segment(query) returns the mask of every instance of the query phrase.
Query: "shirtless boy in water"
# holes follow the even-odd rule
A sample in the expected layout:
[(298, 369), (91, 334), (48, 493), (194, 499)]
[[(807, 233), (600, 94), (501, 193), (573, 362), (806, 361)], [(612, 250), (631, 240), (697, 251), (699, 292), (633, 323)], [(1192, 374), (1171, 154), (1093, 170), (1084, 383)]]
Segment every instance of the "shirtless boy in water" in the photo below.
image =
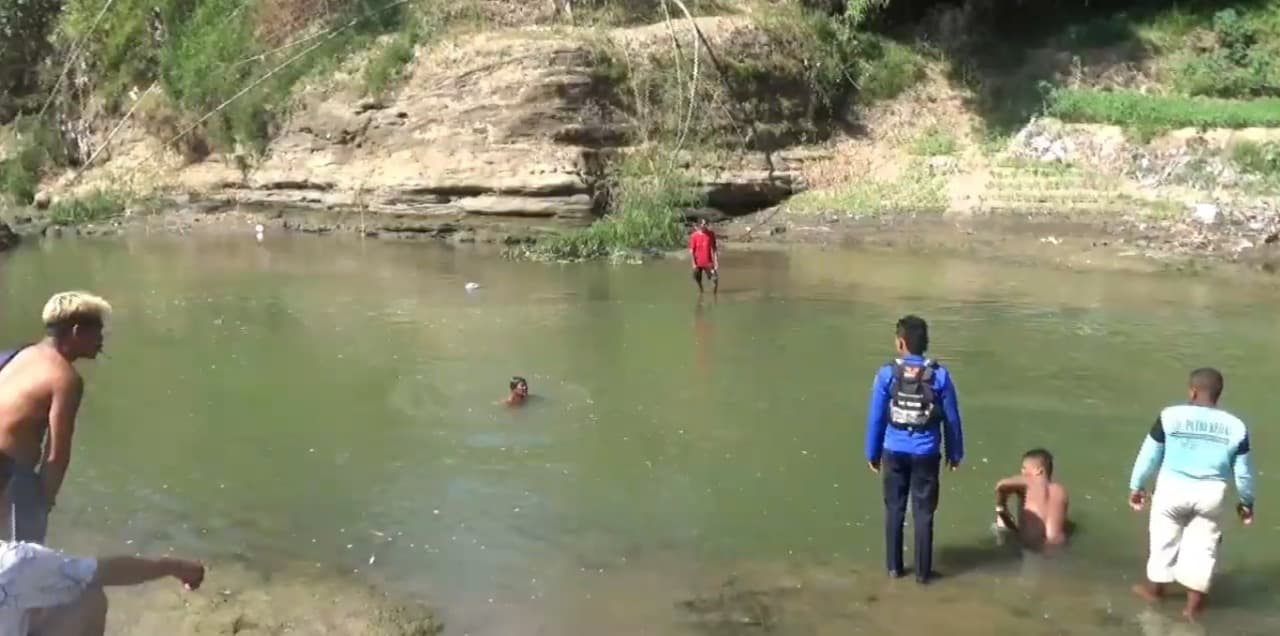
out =
[(527, 380), (521, 376), (516, 376), (511, 379), (509, 385), (510, 393), (503, 403), (510, 407), (517, 407), (522, 405), (529, 399), (529, 389)]
[[(1020, 474), (1000, 480), (995, 487), (996, 498), (997, 528), (1016, 532), (1023, 546), (1032, 550), (1050, 549), (1065, 543), (1069, 502), (1067, 490), (1060, 483), (1053, 481), (1053, 457), (1046, 449), (1033, 449), (1023, 455)], [(1021, 501), (1019, 517), (1016, 522), (1005, 506), (1010, 495), (1017, 495)]]

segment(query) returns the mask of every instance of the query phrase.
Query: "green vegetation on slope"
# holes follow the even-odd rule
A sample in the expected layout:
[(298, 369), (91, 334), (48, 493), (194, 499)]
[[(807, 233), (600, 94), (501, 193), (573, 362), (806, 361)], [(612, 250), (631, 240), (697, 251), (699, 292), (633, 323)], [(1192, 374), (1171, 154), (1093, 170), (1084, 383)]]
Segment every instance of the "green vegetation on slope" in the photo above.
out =
[[(1280, 36), (1280, 3), (1272, 2), (1253, 8), (1226, 7), (1210, 14), (1191, 12), (1176, 6), (1155, 14), (1141, 27), (1135, 29), (1137, 40), (1157, 56), (1156, 75), (1164, 91), (1107, 91), (1090, 88), (1056, 89), (1049, 94), (1047, 111), (1068, 121), (1089, 121), (1116, 124), (1132, 128), (1143, 137), (1179, 127), (1234, 128), (1261, 126), (1280, 126)], [(1101, 29), (1102, 22), (1094, 22), (1092, 29)]]
[(1255, 190), (1273, 194), (1280, 189), (1280, 142), (1259, 143), (1246, 141), (1235, 144), (1231, 149), (1230, 158), (1232, 162), (1241, 173), (1256, 179), (1253, 185)]
[(801, 214), (825, 214), (837, 211), (856, 216), (872, 216), (896, 212), (919, 213), (943, 213), (947, 207), (946, 178), (930, 173), (928, 167), (917, 161), (913, 163), (901, 174), (891, 180), (852, 180), (835, 189), (803, 192), (790, 199), (785, 205), (788, 211)]
[(107, 221), (124, 213), (126, 202), (126, 198), (120, 194), (106, 191), (95, 191), (79, 197), (59, 201), (51, 207), (49, 218), (54, 224), (72, 226)]
[(1102, 91), (1087, 89), (1057, 89), (1051, 95), (1047, 113), (1066, 121), (1108, 123), (1133, 128), (1141, 132), (1155, 133), (1182, 127), (1217, 128), (1280, 127), (1280, 99), (1274, 98), (1247, 100), (1236, 100), (1200, 97), (1148, 95), (1134, 91)]
[(23, 204), (30, 203), (36, 194), (42, 170), (47, 164), (59, 164), (65, 162), (65, 150), (61, 139), (57, 132), (39, 120), (21, 117), (13, 126), (14, 146), (8, 158), (0, 162), (0, 204), (7, 198)]
[[(261, 153), (287, 114), (298, 83), (333, 72), (351, 53), (368, 49), (374, 52), (363, 77), (369, 93), (380, 94), (412, 58), (415, 44), (438, 33), (455, 15), (455, 3), (411, 2), (404, 0), (119, 0), (68, 0), (64, 5), (28, 0), (0, 0), (0, 30), (12, 34), (15, 25), (44, 26), (50, 45), (9, 46), (9, 42), (44, 41), (43, 37), (7, 38), (0, 54), (0, 85), (16, 88), (0, 97), (0, 117), (16, 109), (34, 116), (51, 94), (56, 98), (50, 117), (57, 117), (59, 109), (73, 111), (90, 94), (102, 100), (108, 113), (121, 114), (145, 87), (154, 83), (161, 90), (159, 98), (150, 100), (141, 118), (154, 135), (175, 142), (189, 158), (199, 159), (213, 150)], [(64, 145), (54, 135), (37, 133), (54, 126), (29, 121), (16, 158), (0, 163), (0, 193), (20, 203), (29, 203), (41, 176), (52, 166), (64, 165), (70, 156), (45, 149)], [(79, 50), (65, 82), (56, 82), (75, 47)], [(36, 71), (14, 72), (19, 61)], [(36, 50), (48, 57), (39, 65)]]
[(1231, 107), (1234, 113), (1215, 120), (1204, 116), (1205, 103), (1187, 98), (1208, 97), (1241, 102), (1280, 97), (1280, 1), (1250, 0), (1197, 5), (1140, 0), (1082, 5), (1067, 3), (1019, 7), (1002, 5), (985, 16), (971, 17), (972, 26), (940, 43), (951, 63), (953, 79), (974, 89), (973, 106), (997, 135), (1015, 131), (1033, 116), (1044, 111), (1067, 114), (1072, 120), (1118, 123), (1148, 135), (1173, 128), (1206, 125), (1247, 126), (1270, 120), (1264, 114), (1270, 103)]
[[(714, 60), (706, 59), (696, 94), (688, 95), (691, 51), (681, 61), (668, 49), (646, 60), (633, 60), (630, 54), (608, 45), (600, 46), (600, 73), (610, 85), (622, 87), (624, 108), (633, 115), (641, 143), (654, 150), (629, 158), (611, 172), (605, 184), (611, 201), (605, 216), (590, 227), (546, 241), (529, 252), (535, 257), (568, 260), (601, 257), (631, 250), (665, 250), (680, 246), (685, 238), (685, 212), (705, 203), (692, 176), (668, 158), (682, 148), (698, 154), (720, 150), (773, 150), (790, 144), (825, 140), (835, 128), (849, 122), (855, 104), (895, 97), (923, 77), (923, 62), (917, 51), (866, 30), (863, 23), (870, 11), (884, 4), (881, 0), (850, 2), (843, 12), (833, 16), (793, 3), (759, 6), (753, 20), (767, 38), (746, 53), (716, 56), (721, 68), (707, 68)], [(712, 4), (700, 3), (706, 11)]]
[(680, 247), (685, 239), (684, 210), (702, 205), (706, 199), (695, 182), (665, 158), (666, 153), (655, 150), (629, 156), (612, 167), (609, 176), (610, 205), (608, 214), (587, 228), (555, 237), (540, 243), (530, 250), (529, 255), (535, 258), (557, 260), (579, 260), (605, 257), (628, 250), (666, 250)]
[(170, 100), (190, 123), (220, 108), (196, 130), (217, 148), (231, 149), (238, 145), (261, 152), (287, 108), (295, 84), (313, 72), (331, 69), (351, 51), (369, 46), (375, 36), (405, 28), (419, 17), (398, 0), (349, 0), (329, 3), (312, 0), (267, 0), (247, 3), (240, 0), (119, 0), (94, 28), (103, 0), (70, 0), (59, 26), (58, 36), (64, 44), (85, 38), (85, 59), (99, 94), (118, 109), (126, 92), (157, 80)]
[[(852, 2), (849, 11), (834, 16), (808, 9), (798, 3), (763, 4), (753, 9), (750, 17), (761, 34), (722, 39), (712, 53), (699, 46), (700, 69), (697, 83), (692, 81), (693, 55), (685, 25), (676, 25), (680, 46), (661, 45), (644, 51), (628, 50), (625, 43), (602, 36), (588, 39), (598, 50), (598, 74), (603, 83), (615, 89), (620, 107), (632, 117), (638, 142), (665, 143), (678, 139), (685, 145), (772, 150), (789, 145), (822, 141), (850, 119), (859, 104), (895, 97), (923, 77), (923, 60), (913, 49), (865, 30), (860, 5)], [(717, 5), (704, 2), (698, 6), (705, 10)]]

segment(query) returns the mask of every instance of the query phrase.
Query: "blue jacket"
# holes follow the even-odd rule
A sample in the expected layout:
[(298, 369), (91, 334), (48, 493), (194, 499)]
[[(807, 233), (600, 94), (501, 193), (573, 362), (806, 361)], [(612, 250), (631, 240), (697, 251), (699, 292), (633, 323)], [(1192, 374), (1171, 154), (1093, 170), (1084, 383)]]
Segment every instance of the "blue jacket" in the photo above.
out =
[[(876, 374), (871, 392), (866, 423), (865, 458), (870, 462), (879, 462), (884, 451), (898, 452), (914, 455), (942, 455), (944, 437), (947, 461), (959, 464), (964, 456), (963, 434), (956, 390), (947, 368), (939, 364), (933, 376), (932, 386), (936, 400), (942, 404), (943, 421), (937, 426), (914, 432), (889, 426), (890, 385), (893, 378), (894, 364), (890, 362), (882, 366)], [(902, 357), (905, 362), (923, 363), (925, 357), (909, 354)]]

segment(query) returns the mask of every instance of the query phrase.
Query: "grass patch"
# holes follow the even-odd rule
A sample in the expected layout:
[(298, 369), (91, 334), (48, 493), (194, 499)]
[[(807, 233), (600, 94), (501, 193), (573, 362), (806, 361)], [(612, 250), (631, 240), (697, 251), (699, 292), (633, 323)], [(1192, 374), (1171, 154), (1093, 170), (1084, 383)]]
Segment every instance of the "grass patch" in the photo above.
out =
[(99, 190), (75, 198), (57, 201), (50, 209), (49, 215), (50, 221), (57, 225), (72, 226), (106, 221), (123, 214), (127, 199), (120, 194), (103, 190)]
[(410, 28), (395, 36), (375, 53), (366, 66), (363, 73), (366, 93), (375, 96), (383, 95), (391, 83), (400, 76), (403, 69), (414, 59), (419, 33), (418, 28)]
[(705, 199), (695, 181), (677, 167), (672, 166), (656, 153), (628, 157), (613, 167), (609, 176), (610, 209), (607, 215), (587, 228), (567, 233), (539, 243), (530, 248), (528, 255), (538, 259), (572, 261), (606, 257), (629, 251), (659, 251), (682, 247), (687, 237), (684, 221), (685, 210), (703, 205)]
[[(577, 26), (600, 27), (612, 27), (651, 24), (664, 19), (662, 0), (574, 0), (573, 5), (573, 21)], [(685, 0), (684, 3), (694, 17), (724, 14), (732, 10), (732, 3), (724, 0)], [(684, 18), (683, 14), (675, 5), (671, 5), (672, 19)]]
[[(83, 75), (114, 110), (123, 110), (128, 92), (157, 80), (188, 123), (214, 111), (254, 82), (263, 81), (209, 118), (194, 134), (207, 138), (219, 150), (242, 149), (260, 154), (289, 110), (294, 87), (301, 79), (331, 72), (353, 51), (371, 47), (380, 35), (395, 34), (385, 56), (370, 70), (366, 80), (381, 91), (396, 76), (424, 32), (422, 25), (426, 17), (444, 15), (444, 9), (418, 13), (411, 4), (398, 4), (393, 0), (204, 0), (118, 0), (85, 41), (83, 59), (88, 63)], [(87, 34), (101, 7), (101, 0), (67, 0), (55, 40), (63, 50)]]
[(866, 20), (887, 4), (887, 0), (855, 0), (847, 3), (844, 13), (832, 15), (806, 7), (801, 3), (770, 4), (762, 7), (754, 19), (778, 49), (778, 57), (798, 65), (797, 71), (832, 114), (842, 115), (853, 97), (866, 101), (890, 99), (899, 95), (925, 77), (923, 58), (913, 49), (865, 29)]
[(408, 16), (386, 43), (376, 50), (363, 69), (364, 88), (367, 94), (380, 97), (396, 80), (401, 79), (404, 69), (415, 59), (417, 45), (439, 37), (452, 28), (476, 22), (481, 19), (474, 6), (467, 4), (452, 4), (445, 2), (434, 2), (419, 6), (417, 14)]
[(1185, 51), (1174, 66), (1173, 81), (1180, 91), (1190, 95), (1242, 98), (1280, 95), (1280, 14), (1280, 7), (1270, 6), (1244, 11), (1229, 7), (1214, 13), (1210, 22), (1200, 33), (1201, 37), (1187, 37), (1191, 42), (1200, 41), (1209, 46), (1207, 51)]
[[(855, 102), (895, 97), (924, 76), (923, 60), (913, 49), (868, 31), (862, 26), (868, 5), (879, 5), (881, 0), (849, 3), (848, 11), (834, 16), (796, 3), (761, 4), (751, 15), (754, 24), (766, 37), (739, 37), (716, 50), (723, 76), (710, 72), (710, 61), (703, 52), (701, 80), (692, 98), (688, 93), (692, 51), (685, 45), (681, 59), (667, 43), (650, 52), (631, 50), (600, 37), (592, 41), (597, 52), (597, 77), (603, 85), (616, 87), (619, 100), (632, 117), (642, 142), (665, 144), (682, 134), (690, 146), (746, 147), (757, 151), (825, 140), (847, 119)], [(696, 105), (691, 119), (687, 117), (690, 100)]]
[(1050, 95), (1046, 113), (1068, 122), (1087, 122), (1120, 125), (1149, 135), (1179, 128), (1222, 128), (1273, 127), (1280, 126), (1280, 97), (1245, 101), (1198, 97), (1147, 95), (1133, 91), (1107, 91), (1062, 88), (1054, 90)]
[(1273, 178), (1280, 178), (1280, 142), (1272, 142), (1260, 143), (1247, 141), (1234, 144), (1231, 148), (1230, 157), (1232, 161), (1241, 172)]
[(837, 212), (852, 216), (877, 215), (896, 212), (944, 212), (948, 204), (946, 192), (946, 178), (929, 173), (924, 166), (916, 164), (896, 179), (888, 181), (869, 180), (852, 182), (835, 189), (803, 192), (790, 199), (785, 205), (788, 212), (803, 214), (815, 214)]
[(14, 149), (8, 158), (0, 162), (0, 196), (18, 205), (29, 205), (36, 195), (41, 177), (50, 166), (65, 165), (67, 157), (63, 141), (58, 132), (40, 120), (21, 118), (14, 122)]
[(950, 131), (937, 126), (933, 126), (922, 132), (912, 140), (910, 150), (913, 155), (922, 156), (948, 156), (956, 154), (959, 149), (959, 143), (955, 135)]
[(865, 102), (889, 100), (897, 97), (921, 81), (925, 76), (925, 60), (919, 51), (898, 42), (877, 36), (869, 36), (864, 45), (864, 53), (867, 57), (861, 66), (861, 71), (858, 83), (858, 97)]
[(951, 79), (973, 90), (973, 106), (989, 125), (1005, 130), (1019, 130), (1029, 118), (1042, 112), (1048, 95), (1060, 87), (1156, 88), (1155, 93), (1241, 99), (1280, 97), (1280, 2), (1243, 0), (1214, 3), (1172, 3), (1155, 0), (1140, 0), (1117, 3), (1008, 3), (984, 12), (955, 12), (959, 25), (944, 21), (932, 26), (930, 36), (949, 59)]

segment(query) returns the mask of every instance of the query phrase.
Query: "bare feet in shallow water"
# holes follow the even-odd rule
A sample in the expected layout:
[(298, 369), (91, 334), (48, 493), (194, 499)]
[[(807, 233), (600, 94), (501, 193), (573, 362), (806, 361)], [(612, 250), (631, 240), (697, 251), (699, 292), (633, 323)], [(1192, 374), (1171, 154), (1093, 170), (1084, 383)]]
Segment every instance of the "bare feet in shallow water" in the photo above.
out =
[(1154, 602), (1160, 600), (1161, 596), (1160, 589), (1156, 586), (1149, 583), (1138, 583), (1132, 587), (1133, 593), (1143, 599), (1149, 602)]
[[(1193, 591), (1188, 591), (1187, 603), (1182, 612), (1182, 616), (1189, 621), (1196, 622), (1202, 612), (1204, 600), (1204, 595)], [(1149, 602), (1157, 602), (1163, 598), (1164, 587), (1160, 585), (1145, 582), (1134, 585), (1132, 589), (1135, 595)]]

